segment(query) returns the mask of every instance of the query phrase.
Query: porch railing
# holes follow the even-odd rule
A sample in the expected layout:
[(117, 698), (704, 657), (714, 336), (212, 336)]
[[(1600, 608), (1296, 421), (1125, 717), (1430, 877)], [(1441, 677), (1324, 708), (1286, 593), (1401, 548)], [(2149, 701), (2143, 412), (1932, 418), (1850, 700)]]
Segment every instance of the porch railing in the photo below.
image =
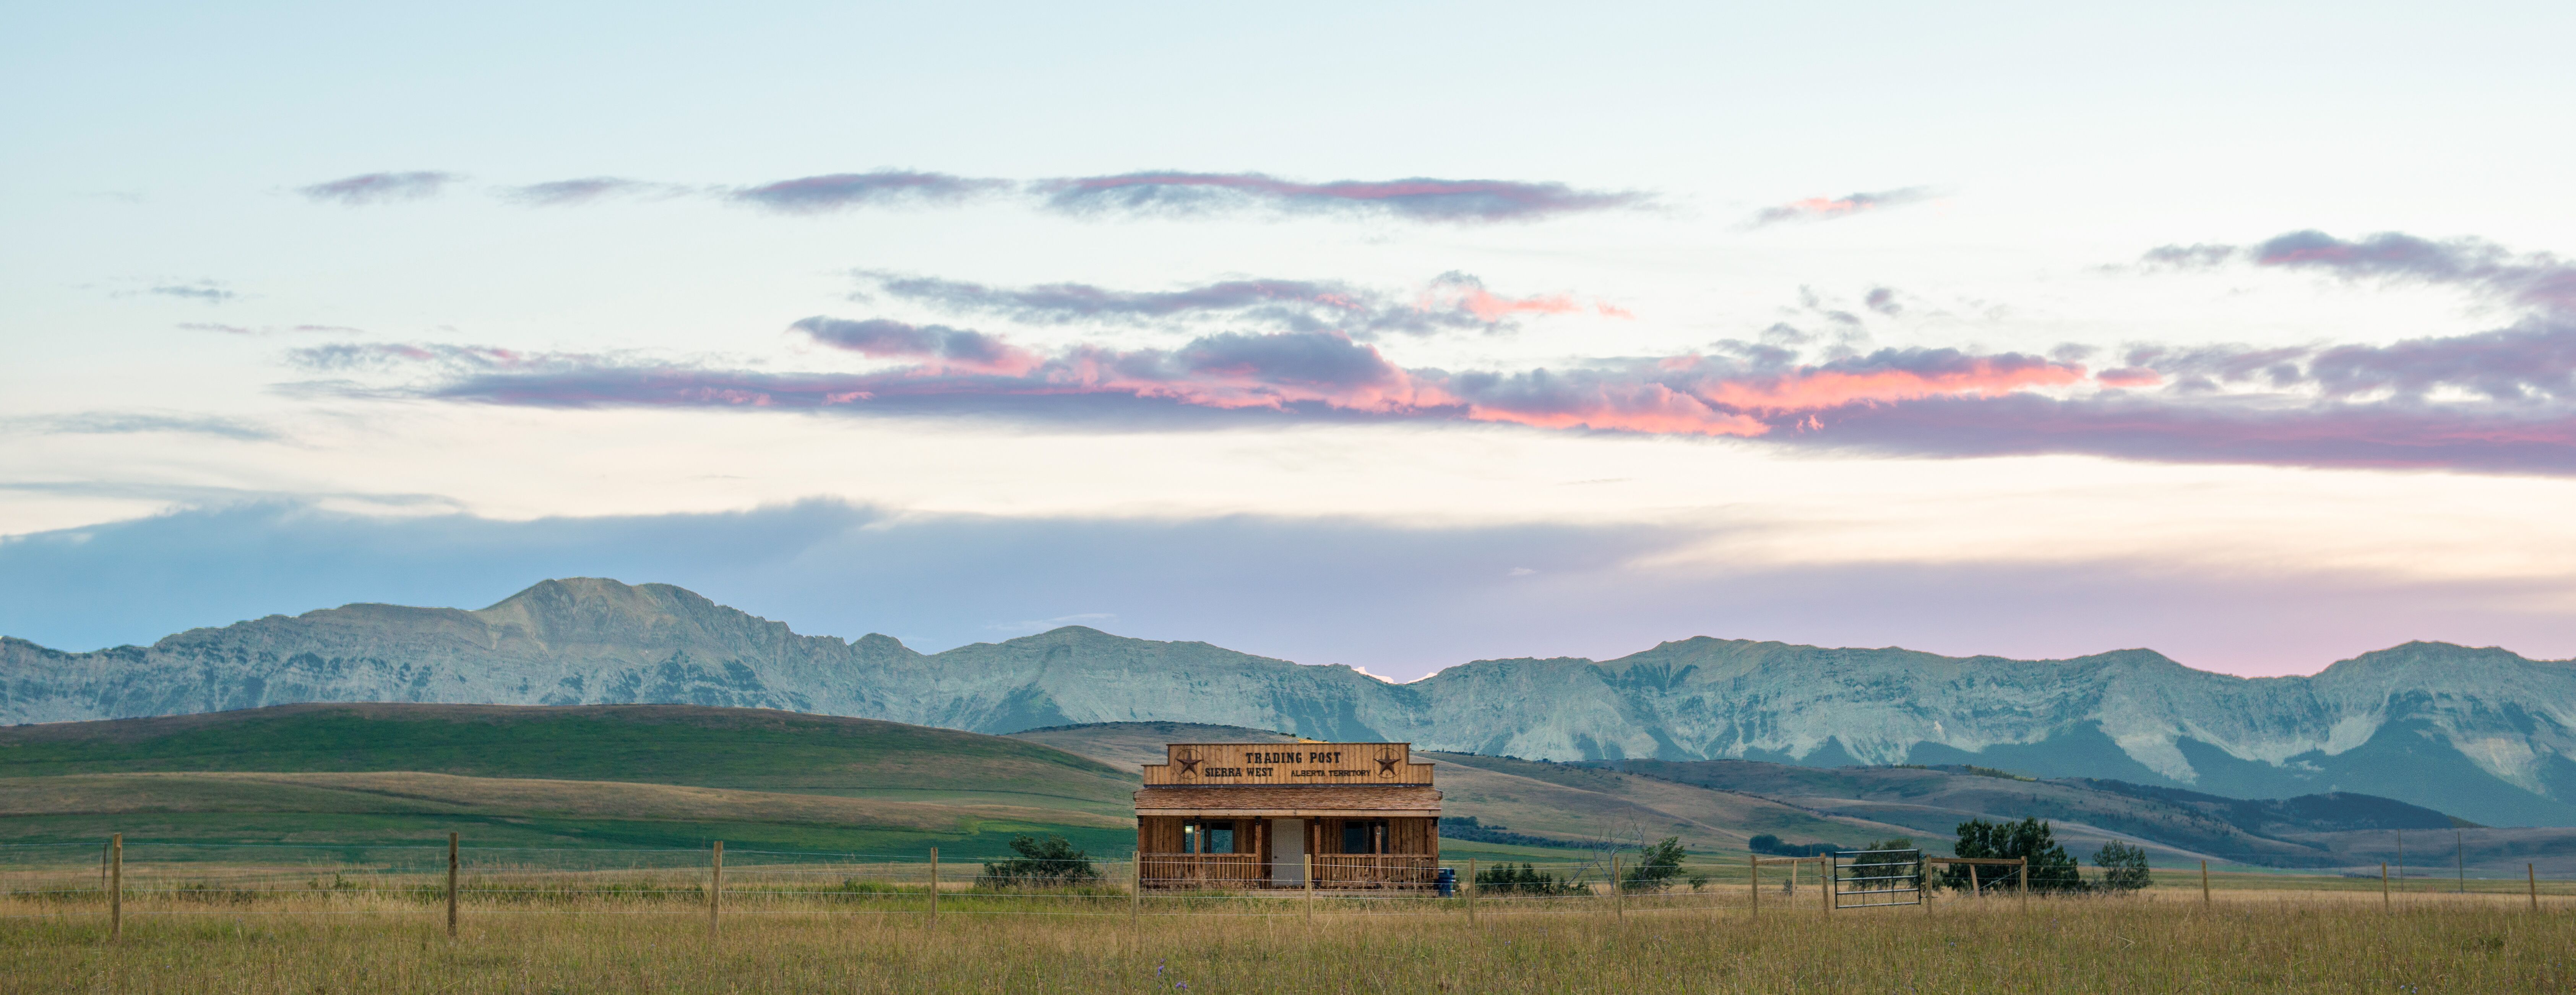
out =
[(1271, 880), (1270, 869), (1254, 854), (1189, 854), (1146, 853), (1138, 855), (1138, 872), (1142, 885), (1149, 888), (1245, 888), (1270, 886)]
[(1428, 854), (1315, 855), (1314, 862), (1317, 887), (1341, 889), (1358, 888), (1383, 888), (1428, 889), (1434, 887), (1439, 859)]
[[(1275, 868), (1252, 854), (1192, 854), (1146, 853), (1138, 855), (1138, 874), (1146, 888), (1228, 888), (1301, 887), (1305, 858), (1289, 858)], [(1420, 854), (1385, 854), (1377, 855), (1318, 855), (1312, 858), (1316, 887), (1327, 889), (1429, 889), (1434, 886), (1438, 868), (1437, 857)]]

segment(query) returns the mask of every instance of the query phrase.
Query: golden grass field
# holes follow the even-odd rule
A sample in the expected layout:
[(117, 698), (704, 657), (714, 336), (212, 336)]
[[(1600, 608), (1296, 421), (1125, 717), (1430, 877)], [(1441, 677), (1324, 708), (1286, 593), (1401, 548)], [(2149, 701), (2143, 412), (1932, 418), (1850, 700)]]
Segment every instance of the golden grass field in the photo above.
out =
[(660, 894), (586, 894), (584, 875), (486, 876), (450, 941), (436, 887), (425, 881), (291, 888), (240, 894), (169, 887), (180, 879), (139, 875), (123, 935), (110, 941), (95, 893), (0, 904), (0, 991), (17, 992), (1336, 992), (2073, 992), (2250, 991), (2539, 992), (2576, 990), (2576, 900), (2562, 884), (2533, 911), (2518, 882), (2471, 882), (2482, 894), (2407, 893), (2384, 907), (2375, 881), (2229, 877), (2204, 906), (2195, 877), (2123, 898), (1942, 898), (1934, 906), (1821, 912), (1812, 886), (1786, 897), (1769, 888), (1756, 918), (1741, 883), (1647, 898), (1480, 899), (1471, 925), (1464, 901), (1252, 896), (1151, 897), (1140, 907), (1123, 894), (1012, 897), (944, 890), (935, 923), (921, 888), (893, 883), (834, 893), (748, 868), (728, 878), (721, 928), (711, 931), (698, 876), (666, 872)]

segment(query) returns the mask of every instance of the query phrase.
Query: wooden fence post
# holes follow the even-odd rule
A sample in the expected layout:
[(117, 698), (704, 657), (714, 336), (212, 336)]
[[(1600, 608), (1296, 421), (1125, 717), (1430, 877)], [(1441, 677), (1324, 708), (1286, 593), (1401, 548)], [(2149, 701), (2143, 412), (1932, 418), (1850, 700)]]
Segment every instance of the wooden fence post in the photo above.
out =
[(711, 856), (711, 873), (708, 897), (708, 908), (710, 936), (717, 935), (721, 905), (723, 865), (723, 841), (717, 839), (713, 844)]
[(111, 939), (121, 938), (122, 904), (122, 833), (112, 834), (110, 845), (110, 886), (109, 890)]
[(2536, 865), (2527, 863), (2526, 867), (2529, 892), (2529, 909), (2534, 912), (2538, 912), (2536, 876)]
[(1829, 855), (1818, 858), (1819, 868), (1819, 890), (1824, 910), (1828, 915), (1834, 911), (1836, 906), (1836, 893), (1838, 889), (1839, 867), (1838, 855)]
[(1751, 899), (1751, 917), (1758, 920), (1760, 891), (1759, 868), (1759, 857), (1748, 853), (1749, 884)]
[(1624, 907), (1620, 857), (1614, 852), (1611, 857), (1610, 870), (1610, 885), (1613, 901), (1614, 917), (1624, 920)]
[(2020, 907), (2027, 912), (2029, 897), (2028, 864), (2028, 857), (2018, 858), (2017, 888), (2020, 900)]
[(2382, 862), (2383, 906), (2384, 911), (2390, 909), (2392, 900), (2390, 893), (2389, 868), (2387, 862)]
[(1464, 898), (1468, 922), (1472, 926), (1475, 921), (1475, 884), (1477, 861), (1471, 858), (1468, 864), (1468, 879), (1465, 883), (1466, 887)]
[(2208, 864), (2206, 859), (2201, 859), (2200, 864), (2200, 882), (2205, 906), (2209, 905), (2211, 900)]
[(459, 905), (458, 891), (460, 871), (460, 833), (452, 830), (448, 842), (445, 890), (446, 908), (446, 927), (449, 938), (454, 939), (458, 933)]
[(1143, 862), (1143, 853), (1140, 849), (1131, 862), (1131, 927), (1140, 921), (1141, 909)]
[(1304, 856), (1306, 901), (1305, 916), (1310, 923), (1314, 916), (1316, 884), (1313, 855), (1310, 851)]
[(937, 847), (931, 847), (929, 857), (929, 915), (930, 921), (934, 926), (937, 922), (939, 903), (939, 855)]

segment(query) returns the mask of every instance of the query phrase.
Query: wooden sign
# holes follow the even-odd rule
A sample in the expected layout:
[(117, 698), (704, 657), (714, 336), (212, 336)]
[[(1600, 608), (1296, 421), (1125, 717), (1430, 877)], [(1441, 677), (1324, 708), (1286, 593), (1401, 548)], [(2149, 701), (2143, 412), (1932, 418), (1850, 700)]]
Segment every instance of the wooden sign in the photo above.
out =
[(1167, 744), (1167, 763), (1142, 767), (1147, 786), (1207, 786), (1240, 785), (1294, 786), (1361, 785), (1432, 785), (1432, 764), (1410, 761), (1410, 743), (1294, 743)]

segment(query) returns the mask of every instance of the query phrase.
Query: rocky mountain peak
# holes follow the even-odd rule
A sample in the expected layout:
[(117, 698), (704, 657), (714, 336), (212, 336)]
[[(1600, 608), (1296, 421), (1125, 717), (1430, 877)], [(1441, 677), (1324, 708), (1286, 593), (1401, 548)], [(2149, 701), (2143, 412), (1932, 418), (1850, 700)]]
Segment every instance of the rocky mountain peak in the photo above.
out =
[(2439, 643), (2411, 643), (2344, 661), (2319, 676), (2251, 680), (2194, 670), (2142, 648), (2053, 661), (1694, 637), (1602, 662), (1575, 657), (1478, 660), (1399, 686), (1338, 666), (1303, 666), (1196, 642), (1136, 640), (1080, 625), (923, 656), (889, 637), (814, 638), (673, 586), (571, 577), (539, 583), (480, 611), (360, 605), (187, 632), (153, 645), (71, 655), (0, 640), (0, 721), (29, 722), (191, 713), (293, 702), (390, 701), (549, 705), (654, 702), (772, 708), (992, 732), (1091, 722), (1194, 721), (1284, 730), (1318, 738), (1408, 740), (1422, 747), (1551, 760), (1760, 758), (1815, 765), (1970, 763), (2050, 776), (2100, 776), (2257, 798), (2357, 789), (2504, 825), (2576, 817), (2576, 667)]

